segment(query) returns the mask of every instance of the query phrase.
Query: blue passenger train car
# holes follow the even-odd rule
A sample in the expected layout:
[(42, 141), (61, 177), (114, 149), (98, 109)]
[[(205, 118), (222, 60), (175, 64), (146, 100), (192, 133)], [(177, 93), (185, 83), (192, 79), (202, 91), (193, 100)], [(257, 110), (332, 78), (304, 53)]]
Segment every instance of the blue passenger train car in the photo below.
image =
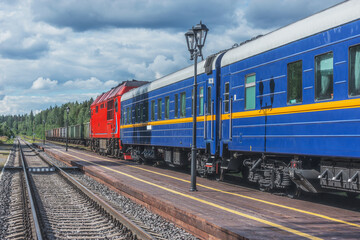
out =
[[(258, 182), (263, 188), (286, 187), (290, 178), (305, 190), (315, 192), (317, 187), (309, 182), (320, 182), (322, 187), (348, 189), (354, 191), (359, 191), (360, 125), (360, 28), (359, 12), (360, 6), (358, 1), (348, 1), (280, 29), (227, 52), (222, 59), (220, 90), (221, 88), (220, 102), (222, 109), (220, 121), (221, 130), (220, 143), (220, 156), (236, 161), (242, 160), (247, 170), (246, 174), (251, 181)], [(233, 157), (240, 153), (242, 157)], [(259, 154), (265, 154), (262, 158)]]
[[(121, 138), (124, 151), (131, 152), (132, 158), (139, 160), (153, 160), (163, 158), (170, 165), (182, 166), (187, 165), (192, 141), (192, 110), (193, 67), (188, 67), (124, 94), (121, 102), (122, 122)], [(197, 146), (199, 151), (203, 152), (207, 159), (203, 163), (208, 163), (208, 158), (212, 158), (214, 162), (214, 167), (209, 171), (216, 171), (215, 162), (215, 155), (217, 154), (218, 138), (218, 126), (216, 120), (219, 113), (217, 102), (219, 92), (220, 70), (220, 63), (224, 52), (210, 56), (204, 61), (198, 63), (197, 114)]]
[[(347, 1), (263, 36), (258, 37), (235, 48), (213, 55), (198, 64), (197, 121), (197, 173), (204, 175), (218, 173), (221, 178), (226, 171), (242, 171), (243, 178), (256, 183), (263, 189), (288, 189), (294, 186), (305, 191), (316, 192), (328, 188), (360, 192), (360, 13), (360, 1)], [(192, 138), (192, 108), (193, 67), (188, 67), (124, 94), (121, 101), (122, 125), (121, 137), (123, 151), (131, 152), (133, 159), (148, 160), (162, 159), (170, 165), (183, 166), (188, 164)]]

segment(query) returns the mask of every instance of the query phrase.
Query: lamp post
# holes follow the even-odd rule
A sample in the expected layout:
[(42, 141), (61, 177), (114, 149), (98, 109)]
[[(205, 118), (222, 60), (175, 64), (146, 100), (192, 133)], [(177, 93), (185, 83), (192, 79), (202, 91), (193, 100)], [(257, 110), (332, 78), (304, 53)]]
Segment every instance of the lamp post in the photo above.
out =
[(33, 144), (35, 141), (35, 120), (33, 120)]
[(200, 56), (203, 60), (202, 50), (203, 46), (204, 46), (208, 30), (208, 28), (201, 22), (188, 31), (185, 35), (188, 49), (190, 53), (190, 60), (194, 60), (194, 72), (193, 95), (193, 107), (192, 105), (193, 113), (193, 129), (191, 155), (191, 184), (190, 191), (197, 191), (196, 186), (196, 127), (196, 121), (197, 113), (196, 109), (197, 103), (197, 58)]
[(66, 151), (68, 151), (68, 116), (70, 108), (68, 106), (66, 109)]
[(45, 145), (45, 140), (46, 136), (45, 132), (46, 134), (45, 127), (45, 120), (43, 120), (44, 130), (44, 136), (43, 141), (43, 145)]

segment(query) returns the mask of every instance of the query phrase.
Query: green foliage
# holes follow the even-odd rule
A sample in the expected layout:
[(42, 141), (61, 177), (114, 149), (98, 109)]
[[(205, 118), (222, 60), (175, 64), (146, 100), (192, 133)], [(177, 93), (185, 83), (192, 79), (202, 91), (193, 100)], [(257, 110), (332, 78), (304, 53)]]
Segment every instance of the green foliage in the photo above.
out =
[(18, 115), (14, 115), (0, 116), (0, 136), (8, 136), (23, 135), (32, 136), (34, 131), (36, 138), (43, 138), (44, 134), (44, 120), (45, 122), (45, 129), (48, 130), (53, 128), (64, 127), (66, 124), (66, 120), (67, 116), (66, 112), (66, 108), (69, 107), (70, 109), (68, 117), (69, 125), (85, 123), (90, 121), (90, 106), (94, 100), (92, 98), (89, 100), (81, 103), (75, 102), (63, 104), (62, 106), (51, 107), (38, 113), (34, 115), (32, 110), (30, 114)]

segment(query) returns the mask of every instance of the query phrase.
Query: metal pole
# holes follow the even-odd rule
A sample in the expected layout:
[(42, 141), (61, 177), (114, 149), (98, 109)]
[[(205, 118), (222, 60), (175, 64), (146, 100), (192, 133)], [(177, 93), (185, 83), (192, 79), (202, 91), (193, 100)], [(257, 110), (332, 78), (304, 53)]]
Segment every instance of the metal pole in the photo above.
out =
[(68, 151), (68, 114), (67, 112), (66, 125), (66, 151)]
[(43, 145), (45, 145), (45, 135), (46, 137), (45, 132), (46, 132), (45, 129), (45, 120), (43, 121), (44, 125), (44, 134)]
[(196, 184), (196, 134), (196, 123), (197, 113), (196, 109), (197, 103), (197, 66), (198, 50), (195, 50), (194, 55), (195, 59), (194, 60), (194, 73), (193, 94), (193, 130), (191, 154), (191, 186), (190, 191), (197, 191)]
[(35, 141), (35, 131), (34, 133), (35, 129), (35, 120), (33, 120), (33, 144)]

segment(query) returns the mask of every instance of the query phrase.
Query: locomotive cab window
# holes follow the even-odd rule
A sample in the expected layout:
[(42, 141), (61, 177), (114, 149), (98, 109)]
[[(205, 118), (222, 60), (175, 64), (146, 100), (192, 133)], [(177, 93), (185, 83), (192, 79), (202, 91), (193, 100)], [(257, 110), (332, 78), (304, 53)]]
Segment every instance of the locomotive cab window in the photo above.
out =
[(332, 99), (333, 97), (333, 53), (331, 52), (329, 53), (323, 54), (315, 57), (315, 100), (319, 100)]
[(157, 116), (158, 120), (161, 120), (162, 114), (162, 99), (158, 99)]
[(100, 107), (96, 106), (96, 113), (98, 113), (98, 108)]
[(151, 103), (151, 121), (154, 121), (155, 119), (155, 100), (152, 100)]
[(302, 101), (302, 61), (296, 61), (298, 62), (289, 63), (287, 67), (287, 103), (290, 104), (294, 104), (301, 103)]
[(170, 100), (168, 96), (166, 97), (165, 98), (165, 119), (169, 119), (169, 113), (170, 109), (169, 111), (170, 105)]
[(350, 59), (349, 64), (349, 96), (356, 96), (360, 95), (360, 45), (356, 45), (358, 46), (354, 46), (349, 49), (349, 55)]
[(115, 105), (115, 112), (118, 112), (118, 100), (116, 98)]
[(229, 82), (227, 82), (226, 84), (225, 82), (224, 97), (224, 112), (227, 113), (229, 112)]
[(256, 75), (254, 74), (250, 74), (252, 75), (247, 75), (245, 78), (245, 110), (255, 109), (256, 103)]
[(180, 93), (180, 117), (182, 117), (182, 118), (186, 116), (186, 94), (187, 93), (184, 92)]

